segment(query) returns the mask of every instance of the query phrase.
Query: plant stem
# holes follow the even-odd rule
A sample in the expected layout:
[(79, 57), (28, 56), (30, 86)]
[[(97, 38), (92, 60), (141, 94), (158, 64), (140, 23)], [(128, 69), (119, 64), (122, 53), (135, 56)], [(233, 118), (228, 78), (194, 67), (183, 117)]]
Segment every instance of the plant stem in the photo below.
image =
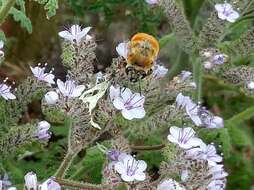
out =
[(86, 183), (75, 182), (75, 181), (64, 179), (56, 179), (56, 183), (57, 182), (62, 186), (72, 188), (78, 189), (91, 190), (104, 190), (109, 189), (109, 187), (105, 185), (98, 185)]
[(16, 1), (17, 0), (7, 0), (6, 2), (5, 0), (5, 4), (4, 2), (0, 10), (0, 25), (2, 25), (9, 12), (9, 11), (14, 5)]
[[(192, 60), (193, 70), (194, 80), (197, 86), (195, 97), (195, 100), (198, 102), (200, 102), (202, 98), (202, 77), (203, 69), (199, 58), (195, 58), (193, 59)], [(198, 57), (197, 55), (196, 57)]]
[(235, 115), (226, 121), (226, 124), (235, 126), (236, 125), (244, 121), (245, 120), (247, 120), (253, 117), (254, 115), (254, 106), (252, 106), (243, 111)]
[(68, 152), (65, 157), (57, 171), (55, 175), (57, 179), (61, 179), (65, 176), (65, 172), (69, 167), (72, 162), (73, 159), (76, 154), (72, 152)]
[(131, 146), (131, 149), (135, 151), (143, 151), (156, 150), (160, 150), (164, 148), (165, 146), (165, 144), (161, 144), (159, 145), (145, 146)]

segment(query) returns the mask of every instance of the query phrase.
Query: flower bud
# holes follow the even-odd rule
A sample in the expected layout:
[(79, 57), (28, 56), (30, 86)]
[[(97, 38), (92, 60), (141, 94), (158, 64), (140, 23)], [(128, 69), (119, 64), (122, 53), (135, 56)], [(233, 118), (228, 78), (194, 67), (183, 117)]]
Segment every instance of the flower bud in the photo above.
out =
[(39, 140), (47, 140), (51, 137), (51, 133), (47, 130), (50, 128), (50, 124), (46, 121), (41, 121), (40, 123), (39, 121), (37, 128), (38, 126), (38, 130), (36, 136)]
[(36, 190), (37, 188), (37, 177), (35, 173), (33, 172), (29, 172), (24, 176), (25, 182), (25, 186), (26, 190)]
[(61, 190), (61, 186), (55, 181), (53, 177), (50, 178), (43, 183), (41, 184), (39, 189), (42, 190)]
[(53, 105), (57, 103), (55, 102), (57, 102), (59, 98), (58, 94), (54, 91), (49, 91), (51, 92), (47, 92), (44, 97), (45, 100), (48, 105)]

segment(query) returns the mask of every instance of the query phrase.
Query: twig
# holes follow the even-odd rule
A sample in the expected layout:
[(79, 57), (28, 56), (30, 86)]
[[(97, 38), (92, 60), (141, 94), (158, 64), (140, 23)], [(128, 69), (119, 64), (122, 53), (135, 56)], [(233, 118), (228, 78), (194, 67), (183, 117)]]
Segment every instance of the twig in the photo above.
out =
[(135, 151), (143, 151), (156, 150), (160, 150), (164, 148), (165, 146), (165, 144), (161, 144), (159, 145), (145, 146), (131, 146), (131, 149)]
[(65, 157), (57, 171), (55, 175), (57, 177), (55, 178), (60, 178), (60, 179), (64, 177), (65, 173), (65, 172), (69, 167), (72, 162), (73, 158), (74, 158), (75, 154), (71, 152), (68, 152)]
[(70, 180), (64, 179), (60, 179), (56, 178), (55, 181), (59, 183), (62, 187), (63, 186), (70, 188), (76, 189), (91, 190), (105, 190), (110, 188), (106, 185), (98, 185), (87, 183), (83, 183), (77, 182)]

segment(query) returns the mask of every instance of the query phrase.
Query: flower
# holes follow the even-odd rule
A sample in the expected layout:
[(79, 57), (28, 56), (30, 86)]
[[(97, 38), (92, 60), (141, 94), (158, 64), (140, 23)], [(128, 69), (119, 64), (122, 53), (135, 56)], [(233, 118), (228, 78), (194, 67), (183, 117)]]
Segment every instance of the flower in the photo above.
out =
[(145, 0), (146, 2), (147, 3), (152, 5), (157, 4), (158, 4), (158, 0)]
[(168, 70), (168, 69), (161, 65), (157, 65), (157, 63), (154, 67), (153, 73), (152, 74), (154, 79), (158, 79), (162, 78), (167, 74)]
[(25, 184), (25, 189), (28, 190), (36, 190), (37, 188), (37, 177), (35, 173), (33, 172), (29, 172), (24, 176)]
[(86, 27), (82, 29), (81, 26), (77, 25), (72, 25), (70, 29), (59, 32), (58, 35), (63, 38), (73, 43), (75, 43), (79, 44), (84, 37), (86, 40), (90, 40), (92, 38), (88, 33), (91, 29), (91, 27)]
[(50, 124), (46, 121), (40, 121), (37, 126), (37, 130), (36, 137), (40, 140), (47, 140), (51, 137), (51, 133), (48, 131), (50, 127)]
[(62, 95), (66, 97), (70, 97), (74, 98), (75, 97), (79, 97), (85, 89), (85, 86), (83, 85), (77, 85), (76, 86), (75, 81), (71, 80), (67, 80), (65, 83), (63, 82), (59, 79), (57, 79), (57, 85), (59, 90), (62, 94)]
[(47, 92), (44, 96), (44, 98), (46, 102), (48, 105), (53, 105), (57, 103), (55, 102), (57, 102), (59, 98), (58, 94), (54, 91), (51, 91)]
[(208, 190), (224, 190), (226, 187), (226, 178), (228, 175), (228, 173), (224, 171), (223, 165), (218, 165), (218, 164), (214, 166), (209, 169), (208, 175), (212, 175), (212, 180), (207, 187)]
[(184, 188), (180, 186), (180, 184), (176, 181), (172, 179), (165, 179), (167, 180), (163, 180), (163, 182), (162, 182), (157, 186), (157, 190), (184, 190)]
[(247, 83), (247, 88), (250, 90), (254, 90), (254, 81), (251, 81)]
[(127, 59), (128, 52), (129, 42), (121, 42), (123, 43), (119, 43), (116, 48), (116, 50), (119, 55), (120, 56), (121, 56), (126, 59)]
[(1, 39), (0, 41), (0, 58), (4, 56), (4, 53), (1, 49), (3, 48), (4, 44), (4, 43)]
[(218, 17), (222, 20), (226, 20), (232, 23), (236, 21), (240, 16), (238, 12), (233, 9), (232, 5), (229, 5), (231, 4), (225, 2), (224, 4), (217, 4), (216, 3), (215, 8), (218, 14)]
[(5, 189), (13, 184), (11, 182), (9, 179), (9, 176), (6, 174), (5, 173), (3, 177), (0, 176), (0, 190)]
[(215, 166), (218, 163), (222, 161), (222, 157), (216, 153), (216, 149), (214, 145), (211, 144), (207, 145), (204, 143), (203, 143), (199, 146), (201, 147), (193, 148), (191, 149), (186, 151), (186, 157), (189, 158), (194, 159), (198, 159), (207, 160), (209, 165), (211, 166)]
[(116, 150), (112, 150), (108, 151), (108, 156), (109, 160), (114, 161), (118, 161), (118, 159), (121, 154), (121, 152)]
[(202, 142), (202, 140), (196, 137), (195, 136), (195, 132), (191, 127), (181, 128), (179, 128), (174, 126), (170, 128), (170, 133), (168, 136), (168, 140), (171, 142), (176, 144), (180, 147), (184, 149), (188, 149), (190, 148), (199, 146)]
[(214, 55), (212, 62), (217, 65), (221, 65), (225, 63), (227, 58), (227, 55), (223, 54), (216, 54), (218, 55)]
[(131, 182), (135, 180), (140, 181), (144, 181), (146, 177), (146, 176), (144, 172), (146, 170), (147, 166), (146, 162), (142, 160), (138, 160), (138, 161), (130, 155), (124, 155), (120, 157), (118, 162), (115, 165), (115, 169), (121, 176), (122, 180), (127, 182)]
[(130, 89), (126, 88), (121, 88), (123, 89), (111, 87), (110, 90), (110, 97), (113, 104), (116, 109), (121, 110), (121, 112), (124, 118), (130, 120), (131, 120), (135, 118), (140, 119), (144, 117), (145, 115), (145, 111), (143, 106), (145, 101), (145, 97), (142, 95), (138, 93), (132, 93)]
[(185, 70), (181, 71), (180, 77), (182, 81), (184, 81), (188, 79), (192, 76), (192, 73), (190, 71), (186, 71)]
[(40, 65), (33, 68), (34, 67), (30, 67), (31, 70), (33, 74), (39, 81), (43, 81), (48, 83), (51, 84), (55, 84), (54, 80), (55, 76), (50, 72), (49, 73), (45, 73), (45, 67), (38, 67), (41, 65), (39, 64)]
[(50, 178), (40, 185), (39, 188), (41, 190), (61, 190), (61, 186), (55, 181), (53, 177)]
[(176, 104), (179, 109), (182, 109), (186, 107), (188, 103), (189, 105), (191, 102), (191, 98), (189, 96), (185, 96), (181, 93), (179, 93), (176, 98)]
[(11, 93), (10, 89), (11, 91), (11, 87), (7, 85), (4, 83), (0, 83), (0, 96), (1, 96), (6, 100), (12, 99), (10, 100), (15, 99), (16, 99), (16, 96), (12, 93)]

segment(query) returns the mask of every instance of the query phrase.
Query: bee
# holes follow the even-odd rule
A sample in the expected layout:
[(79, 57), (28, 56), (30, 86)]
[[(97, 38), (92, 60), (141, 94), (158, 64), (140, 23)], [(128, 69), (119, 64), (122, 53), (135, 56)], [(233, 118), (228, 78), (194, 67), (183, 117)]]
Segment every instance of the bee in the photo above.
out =
[(156, 59), (159, 52), (159, 44), (157, 40), (152, 36), (148, 34), (144, 33), (138, 33), (134, 35), (129, 43), (127, 58), (126, 72), (132, 82), (136, 82), (140, 79), (142, 79), (151, 74), (152, 72), (153, 67), (155, 59)]

